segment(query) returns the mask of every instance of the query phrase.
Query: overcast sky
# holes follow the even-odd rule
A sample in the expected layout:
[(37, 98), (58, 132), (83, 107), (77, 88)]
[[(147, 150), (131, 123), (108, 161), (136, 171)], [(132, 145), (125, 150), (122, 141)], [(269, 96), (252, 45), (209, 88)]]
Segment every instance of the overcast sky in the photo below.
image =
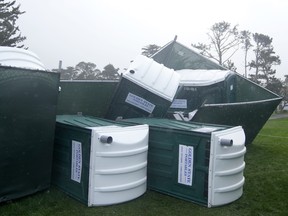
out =
[[(288, 42), (287, 38), (288, 30), (288, 0), (282, 0), (204, 0), (197, 1), (187, 0), (81, 0), (52, 0), (46, 1), (24, 0), (15, 0), (21, 5), (20, 10), (27, 12), (20, 16), (17, 23), (23, 36), (27, 37), (25, 44), (33, 52), (37, 54), (48, 69), (58, 68), (59, 59), (63, 61), (63, 67), (74, 66), (82, 61), (95, 63), (100, 70), (105, 66), (110, 63), (121, 70), (129, 65), (130, 61), (141, 53), (141, 48), (150, 44), (164, 45), (173, 39), (175, 35), (179, 35), (177, 41), (189, 47), (193, 43), (203, 42), (207, 43), (207, 33), (212, 25), (221, 21), (225, 21), (234, 25), (239, 24), (239, 30), (248, 30), (253, 33), (262, 33), (273, 38), (273, 44), (276, 54), (281, 57), (282, 65), (274, 67), (277, 71), (276, 76), (283, 79), (288, 72)], [(236, 61), (239, 74), (244, 72), (242, 51)]]

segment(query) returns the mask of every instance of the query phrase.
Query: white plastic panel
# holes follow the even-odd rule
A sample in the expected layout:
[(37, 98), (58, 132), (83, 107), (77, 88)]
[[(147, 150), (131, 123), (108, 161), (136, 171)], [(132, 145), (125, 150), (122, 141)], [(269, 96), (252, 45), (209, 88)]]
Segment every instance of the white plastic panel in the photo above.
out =
[(128, 201), (137, 198), (146, 192), (147, 184), (146, 185), (147, 175), (147, 163), (148, 141), (148, 125), (138, 125), (140, 126), (120, 127), (112, 126), (91, 128), (92, 132), (90, 164), (89, 188), (88, 197), (88, 206), (94, 206), (109, 205)]
[(217, 132), (212, 132), (211, 139), (211, 148), (210, 155), (209, 174), (208, 207), (218, 206), (230, 203), (236, 200), (242, 196), (243, 191), (243, 187), (245, 179), (243, 174), (245, 166), (244, 157), (246, 152), (245, 141), (245, 134), (243, 128), (239, 126), (233, 128)]
[(172, 69), (167, 68), (163, 65), (156, 62), (153, 59), (140, 55), (132, 62), (130, 66), (127, 70), (123, 75), (123, 77), (138, 85), (159, 96), (170, 101), (172, 101), (176, 93), (179, 84), (180, 78), (179, 74)]
[(233, 73), (232, 71), (226, 70), (201, 70), (185, 69), (181, 69), (183, 70), (179, 70), (175, 71), (180, 75), (180, 84), (184, 85), (185, 86), (206, 86), (221, 82), (225, 80), (228, 75)]
[(24, 49), (12, 47), (1, 47), (0, 45), (0, 65), (7, 66), (23, 68), (29, 69), (42, 70), (46, 71), (45, 67), (36, 54)]

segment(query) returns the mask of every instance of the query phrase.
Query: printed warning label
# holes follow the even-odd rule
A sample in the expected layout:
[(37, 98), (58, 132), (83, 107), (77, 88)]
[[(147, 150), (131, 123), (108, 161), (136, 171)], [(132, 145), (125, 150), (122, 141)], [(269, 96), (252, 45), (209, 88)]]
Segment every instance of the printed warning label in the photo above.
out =
[(155, 105), (144, 99), (138, 96), (131, 93), (128, 93), (127, 97), (125, 101), (125, 102), (130, 104), (143, 110), (149, 113), (152, 113), (155, 107)]
[(187, 109), (187, 100), (185, 99), (174, 99), (170, 107), (172, 108), (176, 108)]
[(180, 145), (179, 145), (178, 172), (178, 183), (190, 186), (192, 186), (193, 168), (193, 161), (194, 149), (192, 146)]
[(80, 142), (72, 140), (72, 153), (71, 170), (71, 179), (79, 183), (81, 182), (82, 164), (82, 146)]

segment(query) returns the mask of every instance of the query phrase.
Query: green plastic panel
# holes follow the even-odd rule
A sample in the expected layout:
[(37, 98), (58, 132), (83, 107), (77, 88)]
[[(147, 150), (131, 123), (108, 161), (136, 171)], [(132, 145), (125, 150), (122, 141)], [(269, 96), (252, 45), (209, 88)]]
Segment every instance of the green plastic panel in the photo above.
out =
[(107, 111), (109, 105), (111, 101), (116, 87), (119, 81), (60, 81), (61, 91), (59, 97), (57, 110), (57, 114), (61, 115), (66, 114), (74, 115), (78, 113), (82, 113), (84, 115), (89, 115), (97, 117), (104, 117)]
[(59, 74), (50, 72), (0, 66), (0, 168), (1, 172), (0, 183), (0, 202), (22, 197), (50, 187), (51, 176), (53, 145), (57, 102), (59, 83)]
[[(56, 127), (55, 134), (54, 149), (53, 162), (52, 183), (68, 194), (72, 197), (80, 201), (85, 204), (89, 203), (88, 202), (89, 174), (90, 160), (91, 138), (91, 130), (79, 127), (72, 126), (63, 124), (57, 122)], [(72, 148), (72, 140), (82, 143), (82, 164), (81, 183), (71, 180)]]

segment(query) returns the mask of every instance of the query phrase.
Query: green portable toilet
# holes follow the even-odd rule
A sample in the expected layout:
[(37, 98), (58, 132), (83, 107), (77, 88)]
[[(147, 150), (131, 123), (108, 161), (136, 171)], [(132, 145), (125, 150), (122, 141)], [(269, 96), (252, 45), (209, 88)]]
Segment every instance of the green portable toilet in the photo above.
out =
[[(150, 58), (165, 66), (181, 73), (185, 76), (189, 73), (200, 73), (189, 81), (192, 86), (186, 85), (181, 93), (176, 95), (177, 99), (166, 117), (172, 118), (177, 117), (177, 119), (188, 120), (195, 122), (236, 126), (241, 125), (245, 131), (246, 141), (246, 145), (251, 143), (282, 100), (278, 95), (249, 80), (237, 73), (228, 75), (226, 68), (207, 58), (188, 47), (176, 41), (176, 38), (163, 47)], [(227, 73), (228, 76), (222, 77), (225, 79), (217, 84), (207, 86), (205, 83), (197, 83), (201, 77), (203, 81), (213, 81), (214, 78), (208, 79), (210, 76), (205, 75), (210, 72), (215, 72), (215, 77), (222, 70), (222, 74)], [(187, 102), (187, 108), (180, 108), (185, 106), (185, 99), (189, 99)], [(173, 116), (173, 111), (177, 111), (180, 115)], [(182, 81), (188, 80), (182, 78)], [(203, 73), (201, 76), (201, 70)]]
[(167, 114), (169, 118), (174, 117), (175, 119), (188, 121), (192, 119), (193, 115), (197, 110), (200, 107), (204, 104), (231, 103), (236, 100), (236, 76), (234, 72), (227, 70), (202, 70), (183, 69), (176, 71), (180, 76), (180, 83), (179, 85), (183, 87), (178, 89), (177, 95), (174, 99)]
[(130, 66), (123, 75), (116, 90), (107, 112), (105, 118), (114, 120), (120, 117), (126, 119), (126, 118), (145, 117), (149, 116), (158, 117), (164, 117), (172, 102), (178, 88), (180, 76), (173, 70), (167, 68), (163, 65), (158, 63), (147, 57), (140, 55), (132, 62)]
[(241, 197), (243, 191), (244, 179), (243, 172), (245, 167), (244, 156), (246, 151), (245, 142), (245, 134), (241, 126), (233, 127), (195, 123), (189, 123), (180, 121), (165, 119), (140, 118), (124, 120), (130, 124), (149, 124), (149, 143), (147, 176), (148, 180), (148, 188), (162, 193), (210, 207), (225, 205), (234, 201)]
[(98, 206), (109, 205), (128, 201), (136, 198), (142, 195), (146, 191), (148, 139), (148, 125), (129, 126), (107, 120), (92, 117), (72, 115), (59, 115), (57, 118), (55, 137), (52, 183), (72, 197), (89, 206)]
[(27, 50), (9, 47), (0, 47), (0, 146), (0, 168), (1, 172), (0, 179), (0, 202), (6, 201), (18, 198), (46, 189), (50, 187), (51, 179), (52, 159), (56, 112), (57, 99), (59, 91), (59, 74), (45, 71), (45, 68), (36, 55)]

